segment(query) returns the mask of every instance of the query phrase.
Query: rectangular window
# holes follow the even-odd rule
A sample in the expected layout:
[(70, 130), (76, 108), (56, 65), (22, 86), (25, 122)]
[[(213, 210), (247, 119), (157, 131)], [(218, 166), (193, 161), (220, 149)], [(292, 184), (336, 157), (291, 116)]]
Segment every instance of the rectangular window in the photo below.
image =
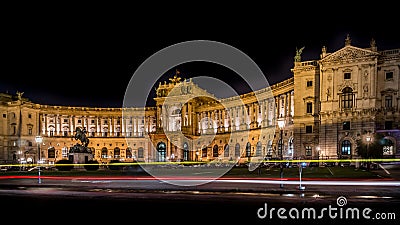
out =
[(64, 123), (68, 123), (68, 119), (64, 119), (64, 121), (63, 119)]
[(143, 148), (139, 148), (138, 151), (138, 158), (144, 158), (144, 152)]
[(95, 122), (96, 121), (92, 119), (91, 122), (91, 124), (94, 124)]
[(389, 130), (393, 129), (393, 125), (392, 127), (393, 124), (393, 121), (385, 121), (385, 130)]
[(306, 133), (312, 133), (312, 126), (311, 125), (307, 125), (306, 128)]
[(392, 95), (388, 95), (386, 96), (385, 97), (385, 107), (387, 108), (391, 108), (392, 106)]
[(312, 150), (311, 146), (306, 146), (306, 156), (312, 156)]
[(32, 114), (28, 114), (28, 118), (32, 118)]
[(343, 130), (350, 130), (350, 121), (346, 121), (344, 122), (343, 123)]
[(306, 85), (308, 86), (306, 87), (310, 87), (314, 84), (311, 84), (314, 82), (311, 81), (307, 81)]
[(3, 118), (6, 118), (6, 114), (3, 114)]
[(390, 72), (386, 72), (385, 75), (385, 80), (393, 80), (393, 72), (392, 71)]
[(81, 120), (79, 118), (78, 120), (78, 124), (81, 124)]
[(306, 105), (306, 112), (311, 114), (312, 112), (312, 103), (308, 102)]
[(344, 74), (344, 79), (351, 79), (351, 73), (347, 72), (345, 73)]

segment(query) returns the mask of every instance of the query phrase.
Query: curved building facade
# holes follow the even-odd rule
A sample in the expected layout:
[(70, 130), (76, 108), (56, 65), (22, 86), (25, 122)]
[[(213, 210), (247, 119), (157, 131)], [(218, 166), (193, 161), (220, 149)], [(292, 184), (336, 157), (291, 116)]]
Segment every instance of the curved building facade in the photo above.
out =
[[(358, 150), (367, 137), (380, 137), (372, 142), (381, 142), (382, 157), (391, 158), (400, 157), (400, 114), (399, 110), (400, 66), (400, 49), (379, 50), (372, 40), (369, 48), (361, 48), (351, 45), (351, 39), (347, 37), (343, 48), (331, 53), (323, 46), (319, 60), (302, 61), (300, 54), (295, 57), (291, 78), (256, 91), (220, 100), (201, 88), (190, 79), (171, 78), (169, 83), (159, 84), (154, 97), (157, 106), (144, 108), (103, 108), (45, 105), (37, 104), (23, 97), (21, 92), (14, 95), (4, 93), (0, 94), (0, 160), (4, 162), (21, 163), (37, 163), (39, 148), (41, 161), (50, 164), (68, 157), (70, 148), (78, 142), (72, 138), (77, 127), (85, 128), (94, 159), (107, 164), (110, 160), (151, 162), (164, 161), (244, 161), (269, 158), (300, 159), (316, 159), (359, 158)], [(39, 135), (44, 138), (38, 149), (35, 137)]]

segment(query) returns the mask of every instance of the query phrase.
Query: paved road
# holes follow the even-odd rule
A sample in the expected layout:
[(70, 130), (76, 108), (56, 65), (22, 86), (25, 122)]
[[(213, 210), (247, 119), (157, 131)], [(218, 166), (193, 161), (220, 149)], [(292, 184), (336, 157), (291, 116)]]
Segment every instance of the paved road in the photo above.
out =
[[(243, 220), (247, 223), (256, 223), (265, 224), (273, 221), (298, 223), (306, 219), (292, 219), (288, 221), (278, 218), (277, 214), (273, 214), (272, 218), (259, 218), (257, 212), (263, 213), (266, 205), (268, 209), (275, 208), (283, 208), (288, 211), (294, 207), (300, 211), (304, 208), (315, 208), (317, 211), (330, 206), (338, 209), (348, 207), (361, 209), (370, 208), (374, 216), (378, 213), (392, 213), (400, 219), (400, 188), (395, 182), (387, 185), (329, 185), (323, 184), (317, 185), (304, 182), (305, 190), (298, 190), (298, 183), (285, 183), (282, 189), (278, 183), (260, 183), (260, 180), (225, 180), (221, 182), (210, 182), (195, 186), (180, 186), (155, 179), (48, 179), (44, 176), (40, 185), (37, 179), (0, 179), (0, 192), (3, 214), (10, 215), (20, 213), (35, 220), (41, 217), (44, 222), (49, 215), (58, 215), (64, 217), (71, 222), (86, 220), (87, 222), (124, 221), (131, 221), (135, 223), (142, 220), (147, 220), (152, 224), (158, 222), (181, 224), (189, 222), (218, 223), (235, 223)], [(311, 219), (320, 222), (338, 224), (338, 217), (331, 220), (327, 214), (321, 219)], [(338, 207), (338, 199), (347, 202), (342, 207)], [(365, 224), (375, 220), (361, 218)], [(385, 220), (385, 225), (391, 222), (399, 220)], [(345, 220), (353, 223), (358, 221), (352, 220)]]

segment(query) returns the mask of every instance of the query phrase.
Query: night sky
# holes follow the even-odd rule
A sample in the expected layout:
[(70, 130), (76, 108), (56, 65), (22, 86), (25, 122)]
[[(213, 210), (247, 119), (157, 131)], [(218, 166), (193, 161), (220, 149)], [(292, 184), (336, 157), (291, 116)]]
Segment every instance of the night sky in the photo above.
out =
[[(267, 16), (260, 13), (247, 17), (240, 15), (214, 16), (208, 19), (201, 18), (192, 19), (198, 15), (187, 12), (181, 15), (171, 14), (161, 15), (157, 20), (141, 20), (132, 17), (133, 22), (121, 25), (123, 29), (108, 20), (74, 20), (58, 18), (43, 18), (26, 20), (15, 25), (4, 25), (2, 51), (3, 58), (0, 85), (0, 91), (13, 94), (17, 91), (24, 92), (24, 96), (36, 103), (54, 105), (88, 106), (95, 107), (122, 107), (125, 92), (129, 81), (136, 70), (146, 59), (162, 49), (181, 42), (195, 40), (208, 40), (221, 42), (233, 46), (249, 56), (261, 69), (270, 84), (282, 81), (292, 76), (291, 71), (296, 48), (305, 47), (302, 56), (302, 60), (318, 59), (322, 46), (326, 46), (329, 53), (342, 48), (347, 34), (352, 38), (352, 45), (359, 47), (369, 47), (371, 37), (375, 39), (379, 50), (400, 48), (400, 35), (398, 31), (397, 19), (394, 13), (382, 15), (376, 12), (373, 17), (352, 19), (342, 17), (329, 20), (329, 16), (323, 17), (298, 15), (293, 16), (292, 12), (280, 17)], [(176, 68), (180, 71), (182, 77), (211, 76), (226, 82), (239, 93), (249, 92), (249, 90), (238, 75), (227, 67), (207, 62), (194, 62), (180, 65), (167, 71), (165, 76), (160, 76), (160, 81), (167, 80), (174, 75)], [(149, 101), (149, 106), (154, 102)]]

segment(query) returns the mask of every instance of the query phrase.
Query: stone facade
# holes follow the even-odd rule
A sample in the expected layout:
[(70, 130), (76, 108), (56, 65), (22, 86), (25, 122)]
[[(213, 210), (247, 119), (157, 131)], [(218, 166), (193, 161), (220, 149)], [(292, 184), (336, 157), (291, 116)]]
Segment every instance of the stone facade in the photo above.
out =
[[(15, 95), (0, 93), (0, 160), (5, 162), (36, 163), (39, 148), (42, 161), (50, 163), (68, 157), (68, 150), (77, 142), (71, 138), (76, 127), (85, 127), (90, 141), (88, 146), (92, 151), (94, 159), (104, 163), (110, 160), (154, 162), (155, 161), (244, 161), (248, 160), (280, 157), (289, 159), (296, 158), (314, 159), (319, 158), (357, 158), (357, 141), (369, 134), (380, 133), (391, 143), (386, 148), (385, 157), (400, 157), (399, 101), (400, 75), (400, 49), (379, 51), (372, 40), (369, 48), (360, 48), (351, 45), (351, 39), (347, 37), (344, 47), (330, 54), (324, 46), (319, 60), (301, 61), (301, 55), (297, 53), (292, 71), (293, 77), (260, 90), (220, 100), (199, 87), (190, 79), (182, 80), (177, 76), (171, 78), (169, 83), (159, 84), (155, 98), (156, 106), (144, 108), (104, 108), (40, 105), (22, 97), (22, 92)], [(35, 141), (37, 135), (43, 136), (43, 142), (39, 147)], [(284, 127), (278, 128), (278, 121), (284, 122)]]

